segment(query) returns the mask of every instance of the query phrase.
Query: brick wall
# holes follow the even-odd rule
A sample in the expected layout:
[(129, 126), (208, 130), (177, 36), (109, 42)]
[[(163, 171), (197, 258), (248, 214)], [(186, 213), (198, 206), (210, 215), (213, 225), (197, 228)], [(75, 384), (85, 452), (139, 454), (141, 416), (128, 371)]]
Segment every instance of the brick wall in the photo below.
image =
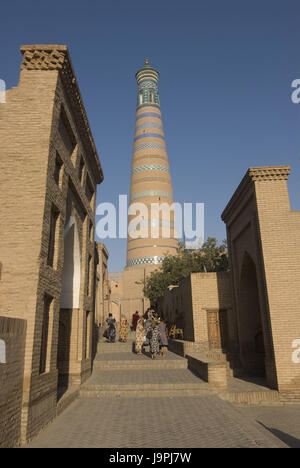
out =
[(0, 358), (0, 448), (7, 448), (19, 446), (21, 437), (21, 419), (22, 407), (23, 385), (24, 357), (26, 330), (26, 321), (8, 318), (4, 317), (0, 317), (0, 338), (5, 344), (5, 364), (2, 360), (3, 356), (3, 349), (1, 349)]
[(300, 364), (292, 363), (293, 341), (300, 338), (300, 217), (300, 211), (291, 211), (286, 180), (280, 180), (271, 182), (256, 182), (255, 184), (262, 253), (266, 282), (266, 287), (272, 331), (276, 367), (279, 390), (283, 391), (300, 389)]
[(226, 309), (229, 323), (232, 324), (232, 304), (230, 272), (221, 272), (219, 273), (194, 273), (181, 281), (179, 286), (171, 287), (165, 292), (162, 308), (164, 316), (171, 324), (175, 324), (179, 328), (183, 328), (184, 332), (184, 340), (193, 341), (203, 344), (203, 348), (208, 349), (208, 333), (207, 310), (212, 309)]
[(213, 309), (219, 310), (223, 309), (227, 311), (228, 322), (231, 320), (232, 298), (231, 293), (230, 276), (230, 272), (220, 272), (218, 273), (196, 273), (191, 275), (193, 312), (194, 326), (194, 340), (208, 346), (208, 332), (207, 311)]
[[(27, 332), (25, 354), (22, 423), (22, 439), (24, 443), (55, 417), (58, 394), (58, 377), (72, 385), (83, 382), (91, 373), (91, 351), (94, 317), (94, 222), (96, 185), (104, 179), (68, 52), (66, 46), (26, 46), (22, 48), (23, 59), (19, 85), (8, 91), (6, 104), (0, 107), (0, 152), (0, 197), (2, 222), (0, 234), (0, 261), (2, 265), (0, 314), (27, 320)], [(65, 309), (69, 309), (69, 323), (70, 342), (67, 361), (57, 368), (60, 324), (64, 321)], [(61, 311), (61, 296), (73, 299)], [(74, 233), (71, 241), (65, 240), (65, 231)], [(68, 247), (73, 244), (72, 258), (68, 260)], [(74, 290), (70, 296), (66, 286), (71, 285)], [(48, 311), (45, 305), (48, 300), (51, 304)], [(46, 367), (41, 366), (42, 355)], [(53, 227), (55, 218), (56, 222), (55, 233)]]
[[(227, 226), (227, 234), (232, 277), (234, 303), (233, 312), (237, 326), (236, 340), (243, 365), (247, 365), (255, 372), (260, 372), (264, 368), (269, 386), (284, 391), (296, 391), (300, 385), (300, 366), (292, 361), (292, 344), (295, 339), (299, 339), (300, 319), (299, 313), (300, 305), (300, 245), (299, 241), (300, 223), (300, 211), (291, 211), (287, 186), (287, 180), (290, 170), (289, 166), (269, 166), (249, 169), (223, 213), (222, 217)], [(263, 336), (256, 342), (259, 336), (260, 329)], [(251, 276), (256, 276), (256, 282), (251, 280)], [(250, 303), (255, 304), (249, 308)]]

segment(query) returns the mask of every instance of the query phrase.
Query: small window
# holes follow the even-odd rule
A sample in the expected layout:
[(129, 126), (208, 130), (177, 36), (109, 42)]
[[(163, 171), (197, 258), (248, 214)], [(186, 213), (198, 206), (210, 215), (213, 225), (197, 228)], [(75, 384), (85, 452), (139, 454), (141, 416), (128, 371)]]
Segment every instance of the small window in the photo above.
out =
[(86, 314), (86, 322), (85, 327), (86, 331), (85, 342), (85, 359), (88, 359), (90, 356), (90, 351), (91, 325), (91, 315), (89, 311), (87, 311)]
[(54, 206), (52, 206), (50, 217), (50, 231), (49, 238), (48, 255), (47, 262), (49, 266), (53, 267), (54, 263), (54, 259), (56, 254), (56, 237), (57, 221), (59, 217), (59, 210)]
[(40, 364), (39, 373), (42, 374), (46, 372), (48, 364), (49, 344), (49, 332), (50, 314), (50, 310), (53, 298), (45, 294), (44, 298), (43, 313), (42, 330), (41, 345), (40, 360)]
[(89, 255), (88, 263), (87, 268), (87, 296), (91, 296), (90, 295), (91, 290), (90, 285), (92, 274), (92, 257)]
[(84, 169), (84, 161), (82, 155), (80, 158), (78, 173), (78, 176), (79, 180), (82, 184), (83, 181)]
[(90, 221), (89, 226), (89, 240), (92, 241), (93, 241), (93, 236), (92, 238), (93, 234), (93, 225), (92, 221)]
[(57, 152), (56, 155), (54, 172), (54, 179), (56, 183), (60, 188), (62, 184), (62, 176), (63, 170), (62, 172), (63, 163), (61, 158), (59, 154)]
[(0, 339), (0, 364), (6, 364), (6, 344), (4, 340)]
[(73, 131), (64, 107), (62, 105), (61, 110), (61, 112), (59, 124), (59, 132), (62, 140), (67, 150), (70, 155), (73, 154), (77, 144), (76, 138)]
[(91, 182), (89, 177), (87, 175), (85, 191), (88, 200), (90, 203), (92, 199), (94, 194), (94, 190)]

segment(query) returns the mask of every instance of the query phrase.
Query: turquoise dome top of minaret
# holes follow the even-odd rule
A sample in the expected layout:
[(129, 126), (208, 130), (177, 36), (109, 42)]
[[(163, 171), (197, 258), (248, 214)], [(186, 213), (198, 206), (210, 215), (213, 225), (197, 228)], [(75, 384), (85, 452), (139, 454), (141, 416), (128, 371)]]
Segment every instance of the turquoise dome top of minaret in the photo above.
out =
[(146, 59), (145, 64), (142, 68), (138, 70), (135, 76), (137, 81), (138, 87), (138, 92), (137, 107), (150, 106), (160, 107), (160, 102), (159, 98), (158, 85), (159, 71), (156, 69), (150, 66), (148, 58)]

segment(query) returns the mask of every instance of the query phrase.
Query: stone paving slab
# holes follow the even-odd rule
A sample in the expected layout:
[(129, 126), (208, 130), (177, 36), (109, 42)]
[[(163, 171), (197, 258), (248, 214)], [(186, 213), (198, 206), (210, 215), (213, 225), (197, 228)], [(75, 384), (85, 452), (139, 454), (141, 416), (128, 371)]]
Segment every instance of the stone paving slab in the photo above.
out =
[(266, 448), (285, 447), (285, 444), (259, 425), (249, 419), (227, 403), (214, 396), (201, 397), (145, 399), (113, 400), (80, 400), (74, 403), (47, 428), (30, 444), (28, 448), (178, 448)]

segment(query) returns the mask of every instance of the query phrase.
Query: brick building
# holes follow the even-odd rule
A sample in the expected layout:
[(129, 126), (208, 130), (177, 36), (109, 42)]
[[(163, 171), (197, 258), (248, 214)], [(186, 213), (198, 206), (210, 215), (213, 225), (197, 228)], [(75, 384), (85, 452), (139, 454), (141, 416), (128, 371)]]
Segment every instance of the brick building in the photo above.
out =
[[(230, 362), (231, 372), (226, 375), (243, 375), (266, 378), (267, 385), (284, 393), (300, 393), (300, 366), (292, 358), (295, 340), (299, 340), (300, 320), (300, 249), (300, 211), (291, 211), (287, 186), (287, 180), (290, 170), (288, 166), (250, 168), (222, 214), (222, 218), (226, 224), (230, 264), (230, 271), (222, 273), (202, 273), (192, 274), (178, 285), (166, 291), (162, 302), (163, 316), (169, 321), (184, 329), (184, 343), (175, 345), (184, 353), (193, 351), (201, 354), (202, 367), (211, 365), (211, 358)], [(225, 367), (217, 366), (217, 371), (222, 373)]]
[(281, 391), (295, 391), (300, 389), (300, 365), (292, 361), (293, 341), (299, 338), (300, 322), (300, 233), (300, 211), (291, 211), (287, 185), (287, 181), (290, 170), (289, 166), (252, 167), (250, 168), (222, 214), (222, 218), (226, 224), (232, 283), (233, 311), (236, 323), (236, 334), (235, 338), (242, 366), (251, 374), (266, 375), (268, 385)]
[[(23, 391), (21, 406), (21, 430), (18, 439), (10, 442), (15, 443), (24, 442), (32, 437), (56, 415), (60, 397), (83, 382), (91, 373), (92, 332), (94, 320), (94, 266), (95, 262), (94, 223), (96, 185), (102, 182), (103, 174), (67, 47), (56, 45), (21, 46), (23, 58), (18, 86), (6, 91), (6, 103), (0, 105), (0, 153), (0, 196), (1, 212), (0, 247), (1, 276), (0, 287), (0, 316), (25, 321), (27, 327), (24, 360)], [(20, 371), (16, 372), (16, 379), (21, 380)]]

